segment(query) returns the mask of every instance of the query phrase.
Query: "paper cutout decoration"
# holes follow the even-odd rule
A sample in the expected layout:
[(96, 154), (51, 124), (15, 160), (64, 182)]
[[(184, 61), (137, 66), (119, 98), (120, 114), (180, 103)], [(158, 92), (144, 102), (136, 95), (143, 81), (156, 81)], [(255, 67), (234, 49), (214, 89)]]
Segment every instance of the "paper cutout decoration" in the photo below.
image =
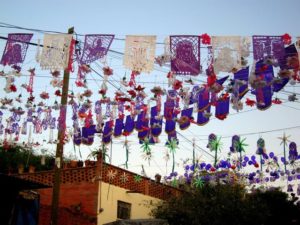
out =
[(264, 60), (269, 57), (278, 61), (279, 63), (283, 58), (285, 53), (283, 39), (282, 41), (282, 36), (253, 36), (252, 40), (253, 42), (253, 50), (254, 60), (258, 61), (259, 60)]
[(171, 62), (171, 70), (174, 74), (185, 75), (198, 75), (200, 72), (200, 36), (182, 35), (178, 35), (176, 36), (170, 36), (170, 40)]
[(8, 38), (6, 44), (2, 57), (2, 58), (0, 63), (5, 66), (6, 65), (17, 65), (23, 63), (24, 60), (27, 52), (28, 47), (28, 43), (29, 43), (33, 35), (34, 34), (29, 34), (11, 33), (13, 34), (8, 34)]
[(127, 35), (126, 38), (125, 48), (124, 59), (123, 63), (125, 67), (125, 68), (129, 69), (133, 71), (150, 73), (153, 70), (155, 58), (156, 36), (141, 36)]
[(238, 36), (213, 36), (212, 39), (212, 47), (214, 58), (214, 70), (216, 74), (222, 71), (223, 72), (230, 72), (237, 69), (241, 68), (241, 53), (242, 55), (241, 46), (241, 38)]
[(55, 70), (63, 70), (67, 68), (68, 68), (69, 56), (69, 50), (72, 38), (72, 34), (46, 34), (45, 33), (44, 38), (42, 53), (40, 57), (40, 65), (42, 70), (48, 70), (46, 69)]
[(90, 34), (85, 36), (84, 49), (83, 47), (82, 55), (78, 57), (80, 57), (79, 62), (82, 64), (89, 64), (95, 61), (104, 57), (107, 53), (114, 38), (114, 35), (91, 34)]

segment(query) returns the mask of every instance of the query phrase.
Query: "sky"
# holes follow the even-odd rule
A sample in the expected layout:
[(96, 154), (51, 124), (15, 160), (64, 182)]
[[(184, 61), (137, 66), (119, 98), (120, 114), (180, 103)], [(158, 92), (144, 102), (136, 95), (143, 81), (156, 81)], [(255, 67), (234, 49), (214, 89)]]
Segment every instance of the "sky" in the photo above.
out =
[[(196, 0), (177, 1), (179, 0), (149, 1), (136, 0), (120, 1), (112, 0), (108, 1), (90, 0), (83, 1), (57, 0), (36, 1), (32, 0), (22, 1), (11, 0), (2, 2), (0, 10), (0, 22), (16, 25), (21, 27), (52, 31), (66, 32), (71, 26), (83, 41), (83, 34), (115, 34), (117, 38), (124, 39), (128, 34), (157, 35), (157, 42), (161, 42), (170, 34), (184, 34), (199, 35), (204, 33), (217, 36), (228, 35), (232, 36), (273, 35), (281, 35), (288, 32), (292, 37), (300, 36), (300, 28), (298, 24), (300, 20), (299, 8), (300, 0), (254, 0), (250, 1), (240, 0), (212, 0), (208, 1)], [(204, 160), (212, 160), (212, 158), (199, 149), (207, 150), (207, 137), (211, 132), (223, 137), (223, 149), (221, 154), (225, 157), (230, 145), (232, 135), (237, 134), (247, 138), (246, 142), (250, 145), (246, 149), (247, 154), (254, 154), (256, 149), (256, 142), (259, 137), (263, 137), (266, 142), (266, 149), (282, 155), (283, 148), (278, 137), (282, 136), (284, 131), (294, 141), (299, 144), (299, 128), (295, 129), (281, 130), (285, 128), (300, 126), (299, 113), (300, 107), (299, 102), (287, 102), (281, 105), (274, 105), (266, 111), (260, 111), (247, 107), (242, 111), (238, 113), (231, 109), (230, 114), (224, 122), (213, 118), (207, 125), (199, 127), (194, 125), (187, 130), (179, 132), (187, 139), (180, 138), (179, 148), (176, 154), (177, 170), (180, 170), (181, 162), (192, 156), (192, 146), (189, 140), (196, 139), (197, 147), (196, 154)], [(156, 172), (164, 175), (171, 170), (171, 160), (167, 165), (163, 158), (166, 150), (162, 136), (162, 142), (152, 147), (154, 153), (154, 157), (150, 164), (141, 158), (141, 150), (136, 138), (130, 137), (131, 150), (128, 169), (134, 172), (140, 173), (142, 164), (148, 175), (153, 176)], [(162, 82), (167, 82), (166, 76), (167, 68), (159, 68), (150, 74), (143, 74), (137, 79), (148, 88)], [(106, 61), (114, 70), (113, 80), (116, 84), (126, 74), (131, 73), (122, 67), (122, 54), (109, 54)], [(125, 151), (123, 147), (124, 138), (113, 140), (111, 162), (118, 166), (123, 166), (125, 159)], [(36, 47), (30, 46), (23, 68), (39, 67), (34, 58)], [(44, 90), (51, 91), (47, 79), (38, 76), (35, 80), (35, 92), (39, 93)], [(293, 87), (289, 84), (284, 93), (280, 93), (276, 96), (286, 101), (289, 92), (300, 94), (299, 84)], [(96, 74), (91, 74), (89, 86), (98, 97), (97, 92), (101, 83)], [(124, 40), (115, 40), (110, 49), (123, 53), (125, 44)], [(97, 148), (99, 143), (92, 146), (80, 146), (83, 157), (87, 156), (91, 150)], [(27, 32), (24, 30), (0, 28), (0, 36), (6, 36), (11, 32)], [(43, 38), (43, 33), (34, 33), (33, 42)], [(73, 154), (73, 145), (67, 145), (65, 149), (66, 154)], [(37, 69), (37, 74), (41, 76), (47, 76), (50, 72)], [(5, 41), (0, 40), (0, 53), (4, 50)], [(0, 86), (1, 97), (5, 96), (3, 82)], [(29, 77), (22, 77), (17, 82), (27, 82)], [(157, 53), (162, 52), (163, 46), (158, 44)], [(199, 75), (199, 80), (205, 80), (205, 75)], [(51, 145), (50, 149), (55, 152), (55, 146)], [(74, 85), (71, 81), (70, 88), (75, 89)], [(113, 87), (109, 87), (111, 92), (115, 91)], [(280, 130), (278, 131), (263, 133), (272, 130)], [(78, 150), (75, 155), (79, 157)], [(54, 102), (54, 98), (48, 101)], [(70, 76), (75, 78), (76, 74)]]

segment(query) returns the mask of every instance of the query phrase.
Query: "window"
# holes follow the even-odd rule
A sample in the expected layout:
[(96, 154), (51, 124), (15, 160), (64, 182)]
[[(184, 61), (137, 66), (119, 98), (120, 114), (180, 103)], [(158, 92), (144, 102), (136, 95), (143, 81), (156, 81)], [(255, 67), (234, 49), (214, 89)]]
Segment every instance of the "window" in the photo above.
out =
[(118, 201), (117, 216), (118, 219), (130, 219), (131, 209), (131, 205), (132, 204), (128, 203), (122, 201)]

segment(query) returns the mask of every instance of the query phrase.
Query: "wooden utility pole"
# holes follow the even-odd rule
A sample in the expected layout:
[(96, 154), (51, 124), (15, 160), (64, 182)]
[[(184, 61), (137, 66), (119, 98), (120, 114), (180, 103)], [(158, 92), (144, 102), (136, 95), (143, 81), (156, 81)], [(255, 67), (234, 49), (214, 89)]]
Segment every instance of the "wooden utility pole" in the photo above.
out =
[[(63, 82), (62, 93), (61, 101), (60, 116), (60, 128), (58, 131), (58, 135), (57, 142), (58, 140), (56, 151), (56, 155), (54, 173), (54, 180), (53, 187), (52, 200), (51, 215), (51, 219), (50, 224), (53, 225), (57, 225), (58, 223), (58, 215), (59, 203), (60, 185), (61, 171), (63, 163), (64, 138), (65, 133), (66, 129), (66, 119), (67, 107), (68, 97), (69, 81), (69, 77), (70, 73), (68, 69), (65, 69), (64, 72)], [(73, 34), (74, 32), (74, 27), (72, 27), (68, 29), (68, 34)]]

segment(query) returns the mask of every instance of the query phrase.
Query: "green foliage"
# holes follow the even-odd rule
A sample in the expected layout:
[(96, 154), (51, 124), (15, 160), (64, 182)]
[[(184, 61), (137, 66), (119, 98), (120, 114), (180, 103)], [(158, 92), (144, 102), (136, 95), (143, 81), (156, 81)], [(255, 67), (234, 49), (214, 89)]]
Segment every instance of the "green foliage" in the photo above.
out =
[(224, 185), (218, 184), (214, 186), (206, 184), (201, 188), (194, 189), (192, 192), (184, 192), (181, 196), (172, 198), (159, 204), (152, 212), (153, 217), (169, 220), (168, 221), (170, 225), (183, 225), (187, 224), (192, 225), (222, 225), (226, 224), (239, 225), (262, 224), (266, 225), (277, 224), (284, 225), (295, 224), (299, 224), (300, 220), (300, 210), (292, 202), (288, 200), (286, 195), (280, 191), (276, 190), (247, 194), (244, 188), (238, 185)]
[(26, 171), (28, 169), (29, 165), (33, 165), (36, 169), (37, 170), (46, 170), (53, 169), (53, 167), (54, 157), (48, 156), (46, 158), (46, 163), (45, 165), (41, 165), (41, 155), (34, 155), (32, 149), (29, 149), (20, 145), (14, 145), (6, 149), (2, 146), (0, 146), (0, 173), (17, 173), (17, 169), (19, 165), (23, 164), (23, 165)]

